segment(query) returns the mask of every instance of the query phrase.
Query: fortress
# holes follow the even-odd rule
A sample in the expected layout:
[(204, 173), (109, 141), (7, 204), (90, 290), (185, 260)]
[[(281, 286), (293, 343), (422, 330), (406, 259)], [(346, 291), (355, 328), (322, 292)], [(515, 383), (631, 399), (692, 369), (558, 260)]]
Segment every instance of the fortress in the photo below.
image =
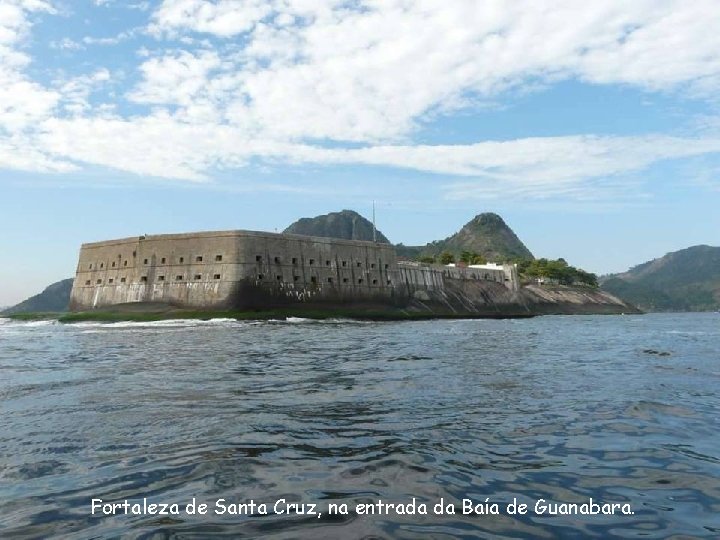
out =
[(160, 304), (181, 308), (208, 310), (256, 310), (294, 306), (424, 311), (437, 315), (504, 316), (528, 314), (518, 295), (518, 276), (514, 265), (441, 266), (399, 261), (391, 244), (240, 230), (183, 234), (150, 235), (82, 244), (70, 301), (70, 310), (85, 311), (135, 303)]

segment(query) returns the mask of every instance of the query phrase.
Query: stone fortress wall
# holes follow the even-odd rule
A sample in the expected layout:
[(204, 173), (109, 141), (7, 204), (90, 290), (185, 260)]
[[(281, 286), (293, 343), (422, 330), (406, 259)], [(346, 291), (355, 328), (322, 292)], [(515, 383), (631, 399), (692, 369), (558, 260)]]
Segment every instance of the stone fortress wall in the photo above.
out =
[(209, 309), (257, 308), (301, 302), (342, 303), (361, 301), (383, 303), (393, 302), (403, 297), (398, 293), (402, 277), (393, 247), (387, 244), (249, 231), (221, 231), (186, 234), (152, 235), (82, 244), (69, 309), (77, 311), (128, 303), (146, 302)]

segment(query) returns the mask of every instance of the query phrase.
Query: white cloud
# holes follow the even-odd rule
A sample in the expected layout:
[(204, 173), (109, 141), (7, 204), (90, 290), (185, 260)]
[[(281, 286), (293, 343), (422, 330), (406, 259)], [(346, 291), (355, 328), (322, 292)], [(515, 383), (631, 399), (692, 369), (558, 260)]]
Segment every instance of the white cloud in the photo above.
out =
[[(433, 173), (448, 187), (448, 197), (479, 196), (501, 189), (530, 196), (559, 192), (577, 197), (591, 189), (614, 188), (620, 175), (640, 171), (658, 161), (720, 152), (720, 144), (713, 133), (677, 138), (656, 134), (639, 137), (591, 136), (529, 138), (462, 145), (420, 145), (412, 141), (418, 127), (438, 115), (448, 115), (481, 102), (502, 101), (508, 90), (526, 90), (573, 78), (593, 84), (627, 84), (651, 92), (690, 92), (697, 98), (713, 100), (720, 89), (720, 10), (716, 1), (639, 0), (629, 3), (618, 0), (580, 4), (573, 0), (538, 2), (403, 0), (164, 0), (149, 16), (150, 47), (138, 49), (137, 82), (120, 96), (90, 101), (89, 95), (107, 86), (110, 73), (101, 69), (46, 88), (26, 75), (31, 60), (20, 46), (31, 29), (31, 14), (53, 10), (45, 1), (0, 0), (0, 155), (0, 166), (48, 171), (86, 164), (110, 167), (136, 174), (198, 181), (210, 178), (215, 168), (242, 167), (254, 158), (275, 162), (391, 166)], [(84, 38), (82, 46), (112, 45), (140, 33), (133, 27), (110, 38)], [(353, 143), (354, 149), (331, 148), (317, 141)], [(67, 38), (56, 45), (75, 49), (80, 44)]]

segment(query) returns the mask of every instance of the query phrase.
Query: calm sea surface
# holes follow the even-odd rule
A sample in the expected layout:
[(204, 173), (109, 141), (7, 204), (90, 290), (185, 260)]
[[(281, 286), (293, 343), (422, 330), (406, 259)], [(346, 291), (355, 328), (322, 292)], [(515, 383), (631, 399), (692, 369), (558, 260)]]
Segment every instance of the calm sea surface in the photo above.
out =
[[(287, 321), (251, 323), (230, 321), (97, 324), (19, 323), (0, 318), (0, 537), (5, 538), (438, 538), (497, 538), (720, 537), (720, 314), (546, 317), (512, 321), (471, 320), (383, 323)], [(634, 515), (550, 515), (533, 511), (536, 501), (585, 504), (589, 501), (630, 504)], [(92, 514), (91, 501), (142, 503), (177, 503), (181, 515)], [(408, 503), (427, 504), (428, 515), (358, 514), (358, 503)], [(241, 503), (266, 503), (267, 513), (215, 514), (218, 499), (228, 510)], [(501, 514), (463, 514), (463, 499), (497, 504)], [(186, 505), (193, 500), (209, 505), (207, 515), (187, 515)], [(284, 513), (283, 499), (323, 515)], [(505, 508), (514, 499), (529, 506), (527, 515), (508, 515)], [(434, 515), (433, 507), (441, 498), (456, 514)], [(339, 505), (336, 514), (328, 514), (329, 504)]]

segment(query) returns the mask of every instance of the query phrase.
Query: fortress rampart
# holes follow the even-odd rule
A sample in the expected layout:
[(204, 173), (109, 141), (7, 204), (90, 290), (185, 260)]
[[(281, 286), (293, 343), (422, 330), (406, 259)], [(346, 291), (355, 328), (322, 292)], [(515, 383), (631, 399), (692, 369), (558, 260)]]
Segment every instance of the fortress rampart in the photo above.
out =
[[(88, 310), (129, 303), (158, 303), (181, 307), (203, 309), (262, 309), (294, 304), (346, 306), (356, 304), (405, 308), (415, 300), (439, 302), (454, 312), (457, 301), (447, 297), (447, 290), (456, 290), (452, 295), (464, 295), (463, 289), (475, 290), (484, 283), (501, 291), (517, 291), (517, 276), (512, 266), (451, 267), (398, 261), (393, 246), (379, 243), (250, 231), (219, 231), (184, 234), (150, 235), (82, 244), (70, 303), (71, 311)], [(462, 310), (472, 311), (472, 303), (459, 302)], [(478, 300), (484, 305), (488, 300), (479, 293)]]

